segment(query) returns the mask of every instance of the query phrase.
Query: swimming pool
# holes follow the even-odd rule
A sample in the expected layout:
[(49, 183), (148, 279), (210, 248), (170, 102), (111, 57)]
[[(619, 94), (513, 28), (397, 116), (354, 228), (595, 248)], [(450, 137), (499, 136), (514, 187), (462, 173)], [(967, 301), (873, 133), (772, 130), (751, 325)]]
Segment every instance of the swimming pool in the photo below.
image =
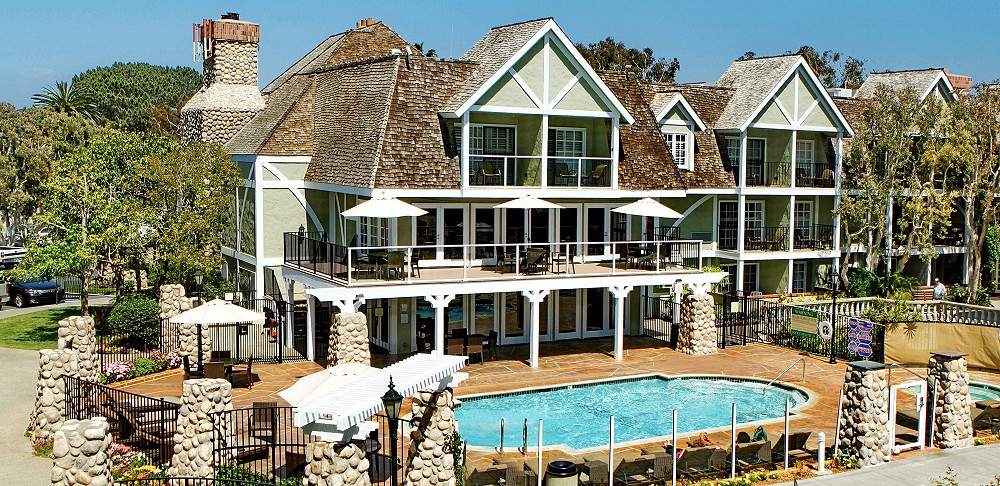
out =
[(677, 377), (649, 376), (644, 377), (557, 387), (537, 390), (462, 398), (462, 404), (455, 412), (463, 438), (472, 446), (499, 446), (500, 422), (502, 417), (506, 423), (504, 434), (505, 447), (512, 449), (521, 445), (524, 420), (528, 420), (528, 444), (536, 444), (538, 419), (544, 419), (544, 445), (561, 444), (577, 450), (607, 445), (609, 433), (609, 415), (616, 415), (616, 443), (669, 435), (671, 431), (671, 409), (678, 409), (678, 433), (690, 432), (731, 425), (731, 403), (737, 402), (737, 422), (744, 423), (783, 417), (786, 398), (794, 408), (808, 402), (808, 396), (800, 390), (768, 385), (759, 381), (730, 379), (723, 377)]
[(970, 383), (970, 398), (973, 403), (977, 401), (986, 400), (1000, 400), (1000, 388), (994, 385), (972, 382), (974, 383)]

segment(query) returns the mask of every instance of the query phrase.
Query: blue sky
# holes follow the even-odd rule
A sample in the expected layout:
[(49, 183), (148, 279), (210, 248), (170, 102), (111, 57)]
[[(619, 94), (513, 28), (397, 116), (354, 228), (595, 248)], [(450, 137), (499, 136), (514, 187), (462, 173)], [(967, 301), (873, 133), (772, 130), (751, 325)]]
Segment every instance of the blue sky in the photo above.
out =
[(67, 80), (80, 71), (118, 61), (135, 61), (200, 68), (191, 58), (190, 24), (229, 11), (240, 12), (241, 18), (261, 24), (260, 80), (264, 85), (327, 36), (353, 27), (356, 21), (368, 17), (383, 21), (411, 43), (422, 42), (443, 57), (458, 57), (491, 27), (552, 15), (573, 41), (590, 43), (610, 36), (630, 46), (651, 47), (658, 56), (677, 57), (681, 63), (678, 82), (715, 81), (734, 58), (751, 49), (761, 55), (776, 54), (808, 44), (821, 51), (832, 49), (867, 60), (868, 68), (881, 71), (945, 66), (953, 73), (973, 76), (976, 81), (1000, 78), (1000, 7), (996, 1), (969, 2), (881, 1), (665, 1), (532, 1), (504, 0), (499, 2), (459, 1), (386, 2), (317, 0), (297, 1), (130, 1), (4, 0), (0, 6), (5, 21), (0, 35), (0, 99), (22, 107), (30, 104), (30, 96), (59, 80)]

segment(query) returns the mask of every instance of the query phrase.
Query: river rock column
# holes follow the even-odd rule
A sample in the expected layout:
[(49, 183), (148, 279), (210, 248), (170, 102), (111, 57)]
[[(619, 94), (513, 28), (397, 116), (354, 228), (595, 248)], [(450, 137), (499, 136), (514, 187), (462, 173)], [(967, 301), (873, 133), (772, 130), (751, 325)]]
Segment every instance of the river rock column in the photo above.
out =
[(305, 454), (307, 462), (303, 484), (307, 486), (371, 486), (371, 481), (368, 473), (370, 465), (363, 448), (354, 442), (346, 443), (313, 442), (306, 445)]
[(331, 325), (329, 345), (329, 367), (345, 362), (360, 363), (370, 366), (371, 362), (371, 356), (369, 342), (369, 335), (366, 314), (359, 312), (352, 313), (339, 313), (335, 315)]
[(67, 486), (107, 486), (113, 483), (112, 473), (107, 451), (111, 442), (110, 426), (105, 417), (95, 417), (87, 420), (68, 420), (55, 434), (53, 448), (53, 465), (51, 479), (52, 485)]
[(36, 391), (35, 412), (32, 441), (49, 440), (62, 426), (64, 421), (65, 401), (65, 383), (64, 376), (78, 376), (79, 370), (79, 361), (78, 354), (74, 351), (66, 349), (59, 350), (39, 350), (39, 373)]
[(425, 391), (419, 392), (413, 396), (412, 407), (412, 421), (416, 425), (411, 435), (406, 471), (405, 486), (454, 486), (456, 482), (454, 467), (454, 458), (447, 444), (449, 438), (455, 431), (453, 390), (448, 389), (439, 392)]
[(843, 390), (843, 401), (840, 413), (839, 435), (838, 439), (841, 452), (854, 457), (861, 466), (870, 466), (889, 461), (890, 445), (889, 414), (889, 387), (886, 368), (884, 364), (867, 361), (857, 361), (848, 363)]
[(57, 344), (57, 349), (69, 349), (77, 352), (79, 361), (79, 378), (97, 383), (98, 379), (95, 321), (91, 316), (72, 316), (59, 321)]
[(693, 355), (703, 355), (717, 353), (718, 343), (714, 297), (706, 294), (690, 294), (683, 297), (681, 305), (681, 315), (678, 332), (677, 351)]
[[(181, 477), (214, 478), (215, 458), (213, 439), (213, 428), (218, 428), (222, 437), (230, 436), (235, 429), (225, 422), (217, 423), (221, 420), (228, 420), (228, 414), (219, 415), (220, 413), (232, 410), (232, 388), (230, 383), (223, 379), (196, 379), (184, 381), (180, 407), (178, 411), (174, 441), (174, 450), (168, 475)], [(226, 443), (232, 443), (231, 439)]]
[(928, 399), (933, 400), (936, 392), (936, 401), (933, 405), (934, 429), (934, 444), (941, 448), (948, 448), (972, 446), (974, 442), (971, 414), (972, 405), (969, 393), (969, 378), (967, 369), (966, 354), (952, 351), (939, 351), (932, 353), (928, 365)]
[[(193, 304), (192, 299), (185, 296), (185, 290), (182, 284), (166, 284), (160, 286), (158, 303), (160, 308), (159, 318), (164, 321), (183, 312), (192, 308)], [(179, 349), (180, 347), (178, 327), (165, 322), (165, 325), (161, 325), (161, 343), (164, 343), (162, 351), (169, 352), (175, 348)]]
[[(211, 335), (208, 324), (184, 323), (178, 325), (179, 343), (178, 354), (181, 356), (189, 356), (189, 364), (194, 367), (200, 366), (200, 360), (203, 356), (207, 361), (211, 355), (212, 345)], [(198, 353), (199, 335), (199, 326), (201, 337), (201, 354)]]

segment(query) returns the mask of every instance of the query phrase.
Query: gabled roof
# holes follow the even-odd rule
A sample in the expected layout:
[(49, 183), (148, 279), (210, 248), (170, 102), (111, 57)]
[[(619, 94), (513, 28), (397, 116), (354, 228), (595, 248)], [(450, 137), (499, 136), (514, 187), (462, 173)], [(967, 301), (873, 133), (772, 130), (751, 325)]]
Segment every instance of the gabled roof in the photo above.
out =
[(767, 105), (770, 100), (780, 89), (785, 82), (801, 67), (815, 86), (819, 97), (829, 107), (836, 122), (841, 125), (849, 136), (854, 135), (849, 125), (816, 75), (802, 56), (796, 54), (734, 61), (717, 82), (716, 86), (734, 88), (736, 92), (717, 124), (717, 128), (735, 128), (744, 131)]
[(682, 107), (695, 126), (696, 130), (706, 130), (706, 126), (697, 113), (691, 106), (682, 93), (678, 92), (670, 92), (656, 93), (650, 103), (650, 107), (655, 114), (657, 120), (662, 121), (665, 116), (678, 104)]
[(570, 58), (596, 86), (598, 92), (619, 112), (626, 123), (633, 123), (634, 119), (620, 102), (612, 95), (610, 90), (577, 50), (573, 44), (551, 17), (494, 28), (476, 43), (461, 59), (478, 63), (479, 67), (472, 76), (441, 110), (443, 114), (456, 117), (469, 110), (476, 101), (481, 97), (540, 40), (550, 32), (565, 46)]
[(909, 88), (914, 90), (922, 100), (941, 82), (945, 83), (949, 92), (953, 94), (954, 90), (944, 70), (939, 68), (932, 68), (928, 69), (877, 73), (872, 73), (859, 88), (855, 97), (865, 99), (873, 98), (879, 86), (885, 86), (893, 90), (903, 90)]
[(302, 99), (305, 91), (312, 86), (312, 79), (307, 76), (293, 76), (279, 86), (268, 98), (265, 108), (253, 118), (224, 145), (229, 154), (259, 154), (274, 134), (288, 140), (291, 134), (286, 130), (279, 130), (279, 127), (296, 105), (301, 105), (299, 112), (301, 117), (309, 117), (308, 123), (297, 131), (298, 138), (291, 143), (280, 144), (289, 149), (281, 151), (281, 155), (302, 154), (296, 153), (304, 149), (311, 151), (312, 133), (311, 119), (312, 115), (311, 97), (307, 100)]

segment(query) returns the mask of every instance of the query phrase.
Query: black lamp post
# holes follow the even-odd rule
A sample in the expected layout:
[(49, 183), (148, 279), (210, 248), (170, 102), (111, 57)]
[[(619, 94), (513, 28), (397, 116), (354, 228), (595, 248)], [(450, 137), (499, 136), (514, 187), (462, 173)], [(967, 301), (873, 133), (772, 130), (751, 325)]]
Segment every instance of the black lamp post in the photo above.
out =
[(839, 279), (840, 275), (835, 264), (829, 275), (831, 279), (832, 301), (833, 302), (830, 345), (830, 364), (836, 364), (835, 349), (835, 344), (837, 321), (837, 296), (839, 288)]
[(397, 461), (397, 430), (399, 414), (403, 398), (401, 394), (395, 390), (391, 375), (388, 389), (385, 394), (381, 397), (389, 423), (391, 471), (390, 481), (391, 486), (398, 486), (398, 480), (396, 473)]
[(305, 228), (301, 223), (298, 229), (298, 242), (297, 249), (298, 251), (296, 257), (296, 264), (301, 265), (302, 255), (302, 245), (304, 241), (305, 237)]
[[(203, 353), (203, 341), (201, 325), (198, 325), (197, 343), (198, 349), (198, 364), (199, 370), (203, 369), (204, 358)], [(202, 286), (204, 278), (204, 273), (200, 270), (196, 270), (194, 273), (194, 278), (196, 286), (198, 298), (198, 305), (202, 305)]]

